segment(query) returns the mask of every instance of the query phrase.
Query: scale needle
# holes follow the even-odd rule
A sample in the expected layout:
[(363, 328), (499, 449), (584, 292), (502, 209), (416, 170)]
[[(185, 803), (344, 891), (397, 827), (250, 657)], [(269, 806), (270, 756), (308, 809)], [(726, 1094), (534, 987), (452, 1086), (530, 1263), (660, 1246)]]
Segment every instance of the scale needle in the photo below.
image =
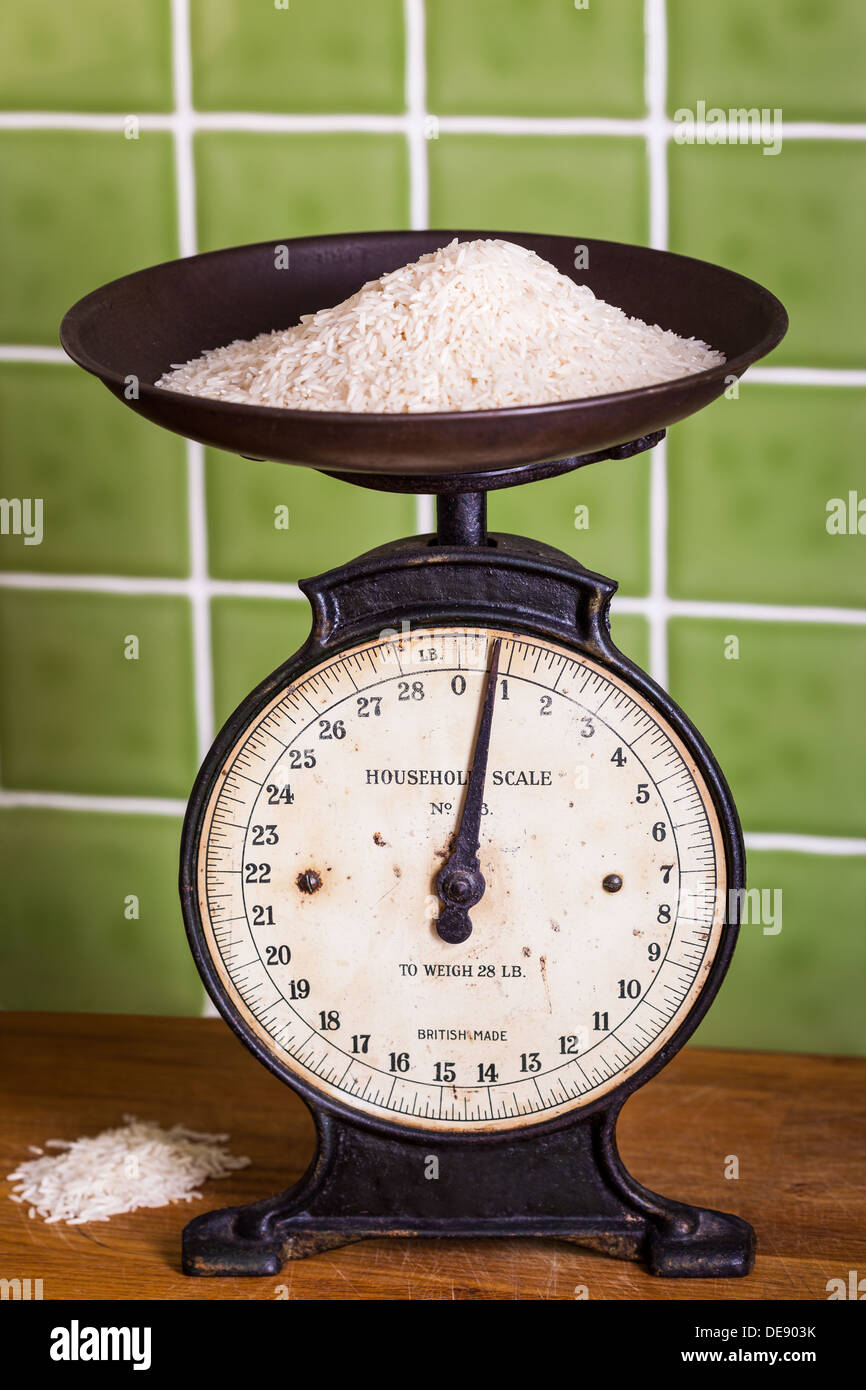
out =
[(496, 639), (492, 645), (491, 662), (473, 757), (471, 772), (460, 821), (450, 857), (436, 876), (436, 890), (442, 904), (436, 923), (438, 934), (445, 941), (455, 944), (465, 941), (473, 931), (468, 909), (476, 905), (483, 896), (486, 886), (477, 855), (480, 842), (480, 829), (493, 711), (496, 693), (501, 639)]

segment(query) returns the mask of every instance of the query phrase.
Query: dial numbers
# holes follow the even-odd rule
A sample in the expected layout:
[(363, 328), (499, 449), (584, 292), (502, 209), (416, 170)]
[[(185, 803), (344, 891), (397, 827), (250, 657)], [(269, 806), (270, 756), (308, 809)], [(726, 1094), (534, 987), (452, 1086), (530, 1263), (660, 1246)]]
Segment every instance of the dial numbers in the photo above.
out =
[[(254, 720), (227, 758), (206, 807), (199, 864), (199, 896), (206, 946), (234, 1006), (280, 1065), (332, 1097), (368, 1114), (434, 1129), (501, 1129), (542, 1121), (599, 1097), (648, 1060), (682, 1022), (709, 973), (724, 918), (724, 859), (718, 819), (699, 773), (678, 738), (643, 698), (589, 660), (553, 643), (501, 631), (450, 628), (363, 643), (301, 677)], [(465, 795), (492, 640), (502, 639), (478, 858), (487, 888), (472, 912), (473, 933), (465, 943), (449, 944), (436, 934), (436, 876), (446, 859)]]

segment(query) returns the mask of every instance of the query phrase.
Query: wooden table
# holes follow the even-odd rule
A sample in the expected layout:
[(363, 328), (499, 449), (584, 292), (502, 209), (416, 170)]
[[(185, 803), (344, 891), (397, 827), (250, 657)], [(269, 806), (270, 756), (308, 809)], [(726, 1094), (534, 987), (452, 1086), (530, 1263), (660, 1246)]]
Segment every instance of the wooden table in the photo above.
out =
[[(866, 1190), (863, 1107), (866, 1090), (866, 1060), (687, 1049), (626, 1105), (619, 1125), (620, 1148), (626, 1164), (640, 1181), (660, 1193), (737, 1213), (754, 1224), (759, 1239), (755, 1273), (745, 1280), (655, 1280), (640, 1267), (559, 1242), (372, 1240), (287, 1265), (280, 1279), (189, 1279), (179, 1272), (181, 1228), (197, 1212), (271, 1195), (301, 1175), (313, 1151), (313, 1125), (303, 1104), (249, 1056), (220, 1020), (32, 1013), (0, 1015), (3, 1044), (0, 1173), (5, 1174), (47, 1138), (73, 1139), (118, 1124), (125, 1112), (169, 1126), (179, 1121), (197, 1130), (230, 1132), (232, 1152), (251, 1156), (252, 1167), (206, 1186), (202, 1201), (137, 1212), (84, 1226), (46, 1225), (6, 1198), (0, 1202), (2, 1276), (42, 1278), (44, 1299), (260, 1300), (265, 1299), (571, 1299), (582, 1284), (591, 1299), (630, 1300), (715, 1299), (827, 1299), (827, 1280), (866, 1273)], [(739, 1179), (724, 1177), (731, 1155), (738, 1159)]]

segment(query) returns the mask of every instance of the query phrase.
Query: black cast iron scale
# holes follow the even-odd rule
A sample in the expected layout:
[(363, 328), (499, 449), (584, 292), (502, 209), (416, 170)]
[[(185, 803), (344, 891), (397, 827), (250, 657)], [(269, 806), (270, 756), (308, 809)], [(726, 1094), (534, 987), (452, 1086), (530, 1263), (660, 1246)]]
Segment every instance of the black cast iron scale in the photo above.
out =
[[(121, 279), (82, 300), (65, 318), (61, 336), (68, 353), (144, 416), (199, 441), (260, 459), (303, 464), (368, 488), (437, 494), (437, 532), (390, 543), (301, 586), (314, 610), (310, 639), (243, 702), (216, 739), (192, 791), (182, 840), (181, 893), (191, 948), (211, 998), (247, 1048), (307, 1101), (317, 1122), (318, 1153), (302, 1181), (274, 1198), (197, 1217), (184, 1231), (183, 1266), (189, 1275), (276, 1274), (284, 1262), (373, 1236), (549, 1237), (593, 1247), (669, 1276), (747, 1275), (754, 1259), (754, 1231), (740, 1218), (656, 1196), (628, 1174), (617, 1154), (614, 1128), (621, 1105), (677, 1052), (703, 1017), (729, 965), (738, 926), (731, 892), (744, 886), (744, 849), (734, 804), (709, 748), (669, 696), (612, 645), (607, 616), (615, 584), (538, 541), (486, 532), (486, 492), (649, 450), (671, 424), (710, 401), (783, 336), (787, 317), (776, 299), (751, 281), (697, 260), (611, 243), (587, 241), (589, 270), (575, 272), (572, 238), (476, 232), (416, 232), (292, 240), (288, 270), (270, 242), (170, 263)], [(356, 415), (250, 407), (167, 392), (152, 384), (167, 367), (212, 347), (290, 323), (453, 238), (508, 235), (628, 312), (724, 350), (725, 366), (650, 388), (580, 401), (460, 414)]]

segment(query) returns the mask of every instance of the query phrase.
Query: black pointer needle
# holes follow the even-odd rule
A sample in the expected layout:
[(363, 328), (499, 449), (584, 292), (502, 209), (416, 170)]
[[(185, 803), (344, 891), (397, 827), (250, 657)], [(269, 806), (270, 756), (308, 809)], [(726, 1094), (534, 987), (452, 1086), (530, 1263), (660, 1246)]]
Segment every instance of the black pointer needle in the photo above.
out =
[(471, 773), (459, 826), (451, 855), (436, 877), (436, 887), (442, 906), (436, 922), (438, 934), (444, 941), (455, 944), (465, 941), (473, 931), (468, 909), (480, 902), (486, 886), (477, 855), (480, 842), (480, 828), (493, 710), (496, 691), (501, 639), (497, 639), (492, 646), (491, 662), (479, 728), (474, 750)]

